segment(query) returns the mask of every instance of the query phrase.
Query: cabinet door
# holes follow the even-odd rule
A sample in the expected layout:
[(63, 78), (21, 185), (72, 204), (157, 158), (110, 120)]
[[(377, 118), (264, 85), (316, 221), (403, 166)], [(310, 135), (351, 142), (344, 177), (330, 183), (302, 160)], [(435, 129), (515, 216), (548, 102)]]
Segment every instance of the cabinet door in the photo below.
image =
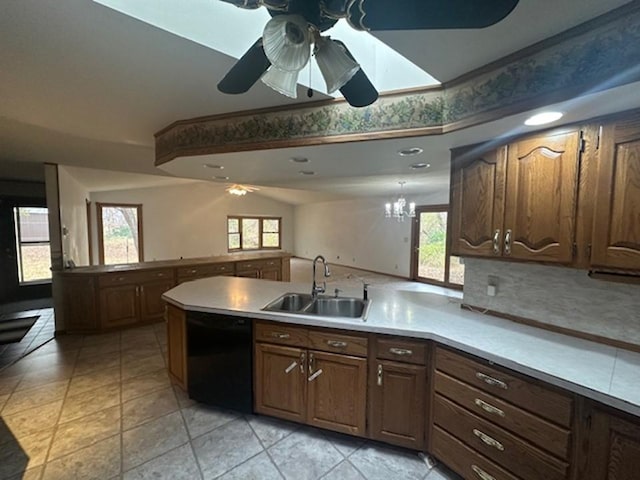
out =
[(281, 271), (280, 267), (274, 267), (270, 268), (265, 268), (261, 270), (261, 274), (260, 278), (269, 280), (280, 281), (281, 279)]
[(589, 435), (589, 448), (587, 466), (581, 476), (582, 480), (637, 480), (640, 472), (640, 424), (630, 422), (604, 412), (595, 410), (593, 414), (591, 431)]
[(370, 386), (371, 395), (370, 414), (371, 437), (378, 440), (418, 450), (422, 449), (424, 445), (425, 410), (426, 388), (426, 367), (399, 363), (383, 360), (373, 361), (371, 367)]
[(82, 276), (77, 278), (66, 278), (59, 280), (53, 280), (63, 282), (62, 295), (64, 330), (67, 332), (93, 330), (97, 329), (95, 278)]
[(167, 305), (167, 328), (168, 366), (169, 372), (173, 380), (185, 390), (187, 387), (187, 357), (186, 334), (186, 316), (184, 311), (172, 305)]
[(468, 160), (462, 157), (454, 160), (455, 164), (452, 172), (451, 215), (451, 253), (455, 255), (498, 256), (502, 254), (502, 246), (506, 160), (507, 146)]
[(256, 278), (260, 278), (260, 270), (256, 269), (252, 270), (250, 270), (238, 272), (234, 276), (241, 277)]
[(579, 131), (562, 134), (537, 136), (509, 145), (504, 225), (505, 231), (503, 255), (517, 259), (569, 264), (573, 259), (573, 253), (579, 162)]
[(269, 344), (255, 343), (255, 369), (254, 373), (255, 387), (255, 412), (304, 423), (306, 416), (306, 350)]
[(149, 321), (160, 320), (164, 313), (165, 303), (161, 298), (162, 294), (170, 289), (174, 286), (174, 282), (171, 280), (165, 280), (159, 281), (150, 282), (140, 285), (140, 293), (141, 321)]
[(623, 269), (640, 270), (640, 115), (629, 120), (606, 126), (603, 130), (600, 152), (592, 253), (592, 265), (597, 266)]
[(105, 287), (100, 290), (100, 301), (101, 327), (106, 328), (131, 324), (137, 322), (139, 317), (139, 286), (135, 285), (126, 285), (115, 287)]
[(309, 352), (308, 391), (308, 408), (307, 423), (311, 425), (353, 435), (364, 436), (366, 432), (366, 388), (367, 384), (366, 373), (367, 362), (365, 358), (314, 351)]

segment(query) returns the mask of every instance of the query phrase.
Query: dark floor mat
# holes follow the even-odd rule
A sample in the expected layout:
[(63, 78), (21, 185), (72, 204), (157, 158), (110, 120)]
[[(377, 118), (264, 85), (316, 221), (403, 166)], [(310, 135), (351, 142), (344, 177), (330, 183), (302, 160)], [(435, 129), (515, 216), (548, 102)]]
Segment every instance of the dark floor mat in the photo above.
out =
[(16, 343), (20, 341), (34, 324), (38, 320), (39, 316), (33, 316), (31, 317), (7, 320), (0, 321), (0, 344)]

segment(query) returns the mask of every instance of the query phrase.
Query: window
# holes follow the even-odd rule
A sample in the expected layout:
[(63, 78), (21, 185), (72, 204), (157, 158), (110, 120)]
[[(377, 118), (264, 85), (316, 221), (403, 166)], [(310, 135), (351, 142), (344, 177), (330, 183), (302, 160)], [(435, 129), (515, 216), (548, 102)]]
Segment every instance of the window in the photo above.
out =
[(281, 249), (281, 218), (269, 217), (251, 217), (229, 216), (227, 221), (228, 225), (228, 251), (258, 250), (265, 249)]
[(413, 269), (412, 277), (417, 280), (435, 284), (457, 288), (461, 287), (464, 282), (464, 265), (460, 262), (460, 258), (450, 256), (448, 246), (448, 206), (435, 206), (431, 207), (416, 207), (416, 218), (414, 223), (413, 240), (413, 249), (414, 255), (412, 263)]
[(99, 249), (100, 263), (105, 265), (141, 262), (144, 258), (143, 253), (142, 214), (142, 205), (112, 204), (105, 204), (97, 203), (97, 214)]
[(16, 244), (19, 278), (19, 284), (47, 281), (51, 280), (51, 258), (48, 219), (48, 209), (37, 207), (14, 207), (14, 220), (16, 232)]

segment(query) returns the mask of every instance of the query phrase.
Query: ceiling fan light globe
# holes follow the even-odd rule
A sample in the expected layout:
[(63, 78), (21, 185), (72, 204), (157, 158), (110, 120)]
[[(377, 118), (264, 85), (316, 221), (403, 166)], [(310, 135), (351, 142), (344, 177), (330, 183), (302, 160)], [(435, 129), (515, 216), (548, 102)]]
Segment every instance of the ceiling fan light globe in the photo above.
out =
[(281, 70), (288, 71), (299, 71), (308, 63), (310, 56), (310, 48), (311, 42), (308, 25), (307, 21), (300, 15), (278, 15), (270, 20), (266, 25), (263, 32), (263, 46), (265, 54), (271, 63)]
[(327, 38), (318, 43), (315, 57), (327, 87), (327, 93), (331, 94), (341, 88), (352, 79), (355, 74), (360, 70), (360, 65), (351, 58), (346, 52), (342, 46), (333, 40)]
[(272, 65), (262, 77), (261, 79), (263, 83), (279, 93), (294, 99), (297, 98), (297, 83), (299, 72), (297, 71), (284, 71)]

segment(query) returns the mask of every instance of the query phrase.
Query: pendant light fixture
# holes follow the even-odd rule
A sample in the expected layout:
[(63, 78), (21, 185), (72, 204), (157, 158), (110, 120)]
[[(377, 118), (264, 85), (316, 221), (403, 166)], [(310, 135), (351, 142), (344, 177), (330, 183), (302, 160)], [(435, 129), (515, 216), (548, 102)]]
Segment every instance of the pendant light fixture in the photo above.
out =
[(385, 203), (385, 218), (395, 218), (399, 222), (403, 222), (406, 217), (414, 218), (416, 216), (415, 209), (415, 202), (408, 203), (409, 210), (406, 210), (407, 202), (403, 195), (403, 187), (406, 182), (404, 180), (399, 182), (400, 188), (400, 193), (397, 199), (392, 203)]

